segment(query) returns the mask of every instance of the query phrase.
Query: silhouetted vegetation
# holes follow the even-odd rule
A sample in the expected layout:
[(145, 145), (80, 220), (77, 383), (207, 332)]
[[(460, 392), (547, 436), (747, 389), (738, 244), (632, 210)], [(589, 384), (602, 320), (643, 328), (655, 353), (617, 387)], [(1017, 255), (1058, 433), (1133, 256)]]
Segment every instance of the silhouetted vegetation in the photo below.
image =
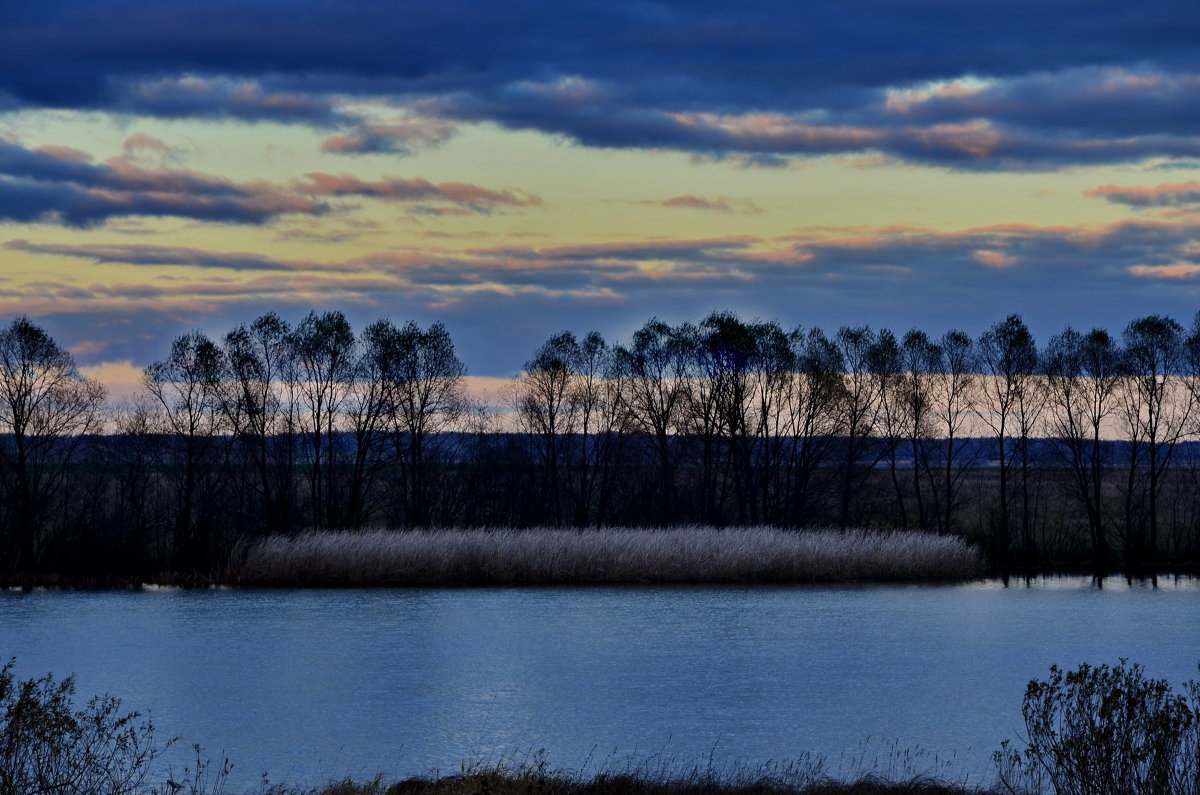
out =
[(150, 721), (139, 722), (138, 714), (120, 714), (120, 701), (108, 696), (92, 698), (80, 709), (73, 704), (74, 684), (70, 677), (57, 682), (52, 675), (20, 682), (16, 681), (11, 660), (0, 668), (0, 795), (31, 795), (38, 793), (73, 795), (135, 795), (149, 791), (154, 763), (171, 743), (159, 744)]
[(1010, 793), (1049, 792), (1074, 795), (1078, 793), (1189, 795), (1200, 793), (1200, 682), (1189, 681), (1180, 694), (1165, 680), (1147, 678), (1141, 666), (1123, 661), (1117, 667), (1083, 665), (1069, 673), (1052, 666), (1049, 680), (1029, 682), (1022, 708), (1027, 736), (1021, 749), (1007, 742), (995, 755), (1001, 786)]
[(1066, 329), (1040, 348), (1019, 316), (997, 322), (976, 340), (954, 329), (934, 337), (922, 331), (792, 329), (719, 311), (694, 324), (651, 320), (622, 344), (563, 331), (538, 348), (507, 390), (503, 408), (479, 406), (466, 389), (465, 369), (445, 328), (379, 320), (356, 334), (341, 312), (312, 313), (294, 326), (269, 313), (214, 340), (197, 331), (180, 336), (144, 373), (144, 388), (136, 400), (113, 406), (44, 330), (22, 317), (0, 330), (0, 576), (9, 583), (213, 578), (239, 562), (231, 556), (264, 538), (317, 529), (748, 526), (900, 529), (963, 537), (985, 549), (992, 567), (1196, 568), (1200, 545), (1200, 319), (1187, 330), (1169, 318), (1153, 316), (1133, 320), (1119, 336)]

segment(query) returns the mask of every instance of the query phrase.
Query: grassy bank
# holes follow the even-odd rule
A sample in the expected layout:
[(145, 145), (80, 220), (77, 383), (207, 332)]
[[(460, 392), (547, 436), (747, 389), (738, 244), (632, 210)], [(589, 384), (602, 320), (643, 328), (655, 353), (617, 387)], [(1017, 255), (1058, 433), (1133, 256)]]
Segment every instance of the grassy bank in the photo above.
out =
[(762, 527), (743, 528), (603, 529), (447, 529), (414, 531), (312, 532), (295, 537), (272, 537), (253, 543), (231, 573), (232, 582), (246, 586), (446, 586), (526, 584), (551, 585), (711, 583), (798, 583), (860, 581), (950, 581), (974, 577), (981, 568), (979, 552), (960, 538), (914, 532), (820, 531), (791, 531)]
[(411, 779), (387, 785), (380, 782), (357, 783), (347, 782), (333, 784), (305, 795), (645, 795), (983, 795), (990, 790), (968, 789), (934, 780), (916, 779), (906, 782), (891, 782), (869, 777), (853, 782), (822, 780), (796, 784), (767, 777), (734, 782), (699, 776), (663, 780), (627, 775), (604, 775), (585, 781), (559, 776), (527, 772), (478, 773), (434, 779)]

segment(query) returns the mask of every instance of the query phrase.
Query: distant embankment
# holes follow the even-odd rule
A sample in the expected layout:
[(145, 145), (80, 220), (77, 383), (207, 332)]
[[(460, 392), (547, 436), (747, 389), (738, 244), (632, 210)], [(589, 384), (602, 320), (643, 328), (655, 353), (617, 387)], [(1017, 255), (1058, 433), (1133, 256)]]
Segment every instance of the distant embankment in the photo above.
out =
[(915, 580), (959, 580), (973, 577), (980, 568), (979, 550), (957, 537), (907, 531), (823, 530), (793, 531), (762, 527), (741, 528), (606, 529), (447, 529), (404, 531), (310, 532), (294, 537), (270, 537), (253, 543), (231, 573), (234, 583), (247, 586), (425, 586), (722, 583), (790, 583)]

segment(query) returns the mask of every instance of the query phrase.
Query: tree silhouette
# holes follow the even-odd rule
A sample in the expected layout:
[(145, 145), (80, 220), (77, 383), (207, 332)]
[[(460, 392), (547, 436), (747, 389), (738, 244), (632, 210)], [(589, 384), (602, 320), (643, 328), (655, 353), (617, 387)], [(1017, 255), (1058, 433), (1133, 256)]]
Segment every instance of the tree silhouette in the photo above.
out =
[(81, 375), (72, 356), (25, 316), (19, 316), (0, 332), (0, 433), (6, 434), (0, 442), (0, 480), (11, 512), (17, 541), (17, 554), (14, 561), (16, 570), (36, 571), (38, 546), (44, 512), (59, 487), (85, 436), (100, 428), (99, 410), (104, 396), (103, 387)]
[(174, 462), (179, 468), (180, 481), (175, 490), (177, 500), (173, 554), (177, 566), (193, 559), (206, 566), (210, 553), (209, 523), (202, 518), (197, 522), (198, 505), (203, 514), (212, 502), (199, 500), (202, 484), (209, 485), (216, 474), (216, 451), (222, 418), (217, 388), (223, 369), (221, 350), (202, 333), (194, 331), (176, 338), (166, 359), (153, 363), (144, 370), (143, 381), (158, 410), (163, 429), (173, 443)]
[[(1026, 496), (1022, 527), (1024, 552), (1029, 556), (1034, 553), (1027, 505), (1028, 441), (1031, 415), (1036, 415), (1038, 385), (1035, 380), (1039, 366), (1039, 357), (1033, 337), (1019, 315), (1014, 314), (990, 327), (980, 338), (977, 345), (978, 359), (983, 375), (980, 381), (981, 417), (995, 438), (998, 452), (999, 488), (999, 512), (993, 553), (1006, 557), (1011, 545), (1010, 504), (1010, 476), (1016, 456), (1020, 454), (1024, 464), (1023, 492)], [(1019, 444), (1014, 448), (1008, 443), (1015, 431)]]

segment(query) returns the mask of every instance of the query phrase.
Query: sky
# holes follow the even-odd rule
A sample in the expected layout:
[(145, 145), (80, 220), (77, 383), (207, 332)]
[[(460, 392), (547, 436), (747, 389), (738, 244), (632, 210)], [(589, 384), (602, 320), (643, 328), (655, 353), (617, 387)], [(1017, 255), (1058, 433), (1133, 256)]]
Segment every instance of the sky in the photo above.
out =
[(342, 310), (359, 329), (377, 318), (445, 324), (472, 375), (508, 378), (552, 335), (565, 330), (622, 341), (652, 316), (677, 324), (718, 310), (831, 332), (844, 325), (979, 333), (1008, 314), (1019, 312), (1041, 341), (1067, 326), (1119, 330), (1137, 316), (1166, 313), (1188, 326), (1200, 304), (1200, 9), (1195, 0), (815, 0), (811, 2), (396, 2), (389, 0), (40, 0), (0, 4), (0, 321), (26, 313), (73, 353), (84, 371), (119, 390), (137, 382), (140, 369), (167, 354), (172, 338), (197, 328), (215, 337), (270, 310), (295, 323), (310, 311)]

